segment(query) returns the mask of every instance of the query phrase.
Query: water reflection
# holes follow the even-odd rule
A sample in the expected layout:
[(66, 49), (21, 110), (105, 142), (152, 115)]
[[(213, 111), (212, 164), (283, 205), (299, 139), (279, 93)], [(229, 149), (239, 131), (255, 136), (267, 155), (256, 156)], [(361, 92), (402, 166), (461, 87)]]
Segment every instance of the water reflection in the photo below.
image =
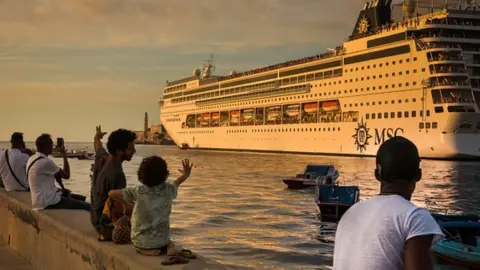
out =
[[(181, 150), (175, 147), (137, 146), (137, 154), (132, 161), (124, 164), (124, 170), (127, 175), (128, 185), (137, 185), (136, 171), (143, 157), (154, 154), (160, 155), (167, 160), (172, 177), (177, 177), (182, 158), (190, 158), (195, 165), (191, 178), (180, 188), (178, 199), (173, 206), (172, 225), (173, 240), (182, 242), (186, 247), (219, 261), (240, 268), (263, 269), (322, 269), (326, 264), (331, 266), (335, 225), (320, 222), (317, 217), (313, 194), (313, 189), (289, 191), (281, 180), (285, 176), (295, 176), (309, 163), (333, 163), (340, 172), (340, 182), (347, 184), (358, 184), (361, 188), (361, 199), (365, 199), (378, 193), (379, 185), (372, 174), (376, 161), (372, 158), (330, 157), (274, 154)], [(478, 213), (480, 203), (478, 179), (480, 174), (478, 163), (463, 163), (422, 160), (423, 176), (412, 199), (416, 204), (426, 207), (425, 200), (435, 201), (437, 209), (447, 208)], [(75, 191), (88, 196), (90, 181), (88, 177), (91, 161), (71, 160), (72, 180), (66, 186)], [(83, 147), (92, 145), (76, 145), (69, 148)]]

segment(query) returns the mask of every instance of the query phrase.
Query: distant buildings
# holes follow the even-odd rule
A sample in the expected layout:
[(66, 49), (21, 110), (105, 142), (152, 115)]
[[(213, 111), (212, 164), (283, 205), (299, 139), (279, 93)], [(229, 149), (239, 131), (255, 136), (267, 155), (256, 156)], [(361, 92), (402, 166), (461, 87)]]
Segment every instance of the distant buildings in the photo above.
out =
[(137, 137), (137, 143), (142, 144), (162, 144), (162, 140), (163, 141), (168, 138), (168, 134), (166, 134), (166, 130), (165, 129), (161, 124), (159, 125), (152, 125), (148, 128), (148, 114), (149, 113), (145, 112), (144, 123), (144, 130), (140, 131), (134, 131)]

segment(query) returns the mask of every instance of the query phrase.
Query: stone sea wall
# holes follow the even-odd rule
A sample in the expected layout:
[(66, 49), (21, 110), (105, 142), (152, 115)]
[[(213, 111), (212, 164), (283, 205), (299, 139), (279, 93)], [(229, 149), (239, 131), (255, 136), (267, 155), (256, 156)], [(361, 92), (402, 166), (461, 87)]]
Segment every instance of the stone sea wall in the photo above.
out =
[(133, 245), (119, 245), (109, 242), (101, 242), (97, 240), (98, 235), (91, 225), (88, 211), (79, 210), (51, 210), (33, 211), (31, 207), (30, 194), (25, 192), (7, 192), (0, 188), (0, 238), (25, 259), (36, 269), (47, 270), (84, 270), (88, 269), (103, 270), (111, 269), (122, 270), (161, 269), (227, 269), (227, 267), (202, 257), (197, 252), (197, 258), (184, 265), (162, 266), (160, 261), (165, 260), (165, 256), (150, 257), (137, 254)]

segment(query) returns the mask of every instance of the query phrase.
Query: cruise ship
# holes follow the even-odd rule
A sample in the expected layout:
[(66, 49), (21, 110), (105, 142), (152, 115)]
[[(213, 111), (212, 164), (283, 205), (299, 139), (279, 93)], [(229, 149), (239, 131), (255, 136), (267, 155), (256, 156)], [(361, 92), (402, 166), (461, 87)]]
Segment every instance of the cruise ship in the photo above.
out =
[(441, 159), (480, 159), (480, 13), (473, 2), (432, 7), (421, 14), (418, 1), (405, 1), (401, 4), (402, 20), (392, 21), (392, 0), (377, 0), (367, 3), (360, 12), (351, 35), (338, 47), (325, 53), (244, 72), (232, 72), (224, 76), (213, 76), (213, 57), (205, 63), (202, 70), (196, 68), (190, 77), (174, 81), (167, 81), (163, 96), (159, 102), (161, 123), (177, 145), (203, 149), (278, 152), (339, 155), (374, 156), (381, 143), (395, 136), (404, 136), (416, 144), (422, 158)]

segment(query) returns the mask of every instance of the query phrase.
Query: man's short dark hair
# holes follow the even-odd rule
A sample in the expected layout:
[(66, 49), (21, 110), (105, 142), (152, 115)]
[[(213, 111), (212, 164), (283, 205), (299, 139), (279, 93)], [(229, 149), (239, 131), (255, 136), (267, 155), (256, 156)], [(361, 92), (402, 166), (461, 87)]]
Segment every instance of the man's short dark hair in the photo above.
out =
[(108, 152), (112, 155), (116, 155), (118, 151), (123, 151), (127, 149), (130, 142), (134, 142), (136, 138), (136, 134), (133, 132), (129, 130), (123, 129), (118, 129), (110, 134), (108, 138), (107, 147)]
[(36, 139), (36, 146), (38, 151), (44, 150), (52, 144), (53, 144), (53, 141), (50, 134), (45, 134), (45, 133), (41, 135)]
[(156, 156), (150, 156), (152, 157), (145, 158), (142, 162), (139, 167), (138, 174), (138, 178), (141, 183), (149, 187), (154, 187), (159, 185), (163, 183), (168, 179), (169, 173), (166, 161), (160, 157)]
[(24, 138), (23, 140), (23, 133), (19, 132), (14, 132), (11, 136), (11, 143), (16, 143), (23, 142)]
[(420, 167), (420, 159), (417, 147), (409, 140), (401, 136), (397, 136), (384, 142), (379, 148), (377, 152), (376, 159), (377, 169), (382, 181), (388, 182), (401, 180), (408, 181), (414, 181)]

